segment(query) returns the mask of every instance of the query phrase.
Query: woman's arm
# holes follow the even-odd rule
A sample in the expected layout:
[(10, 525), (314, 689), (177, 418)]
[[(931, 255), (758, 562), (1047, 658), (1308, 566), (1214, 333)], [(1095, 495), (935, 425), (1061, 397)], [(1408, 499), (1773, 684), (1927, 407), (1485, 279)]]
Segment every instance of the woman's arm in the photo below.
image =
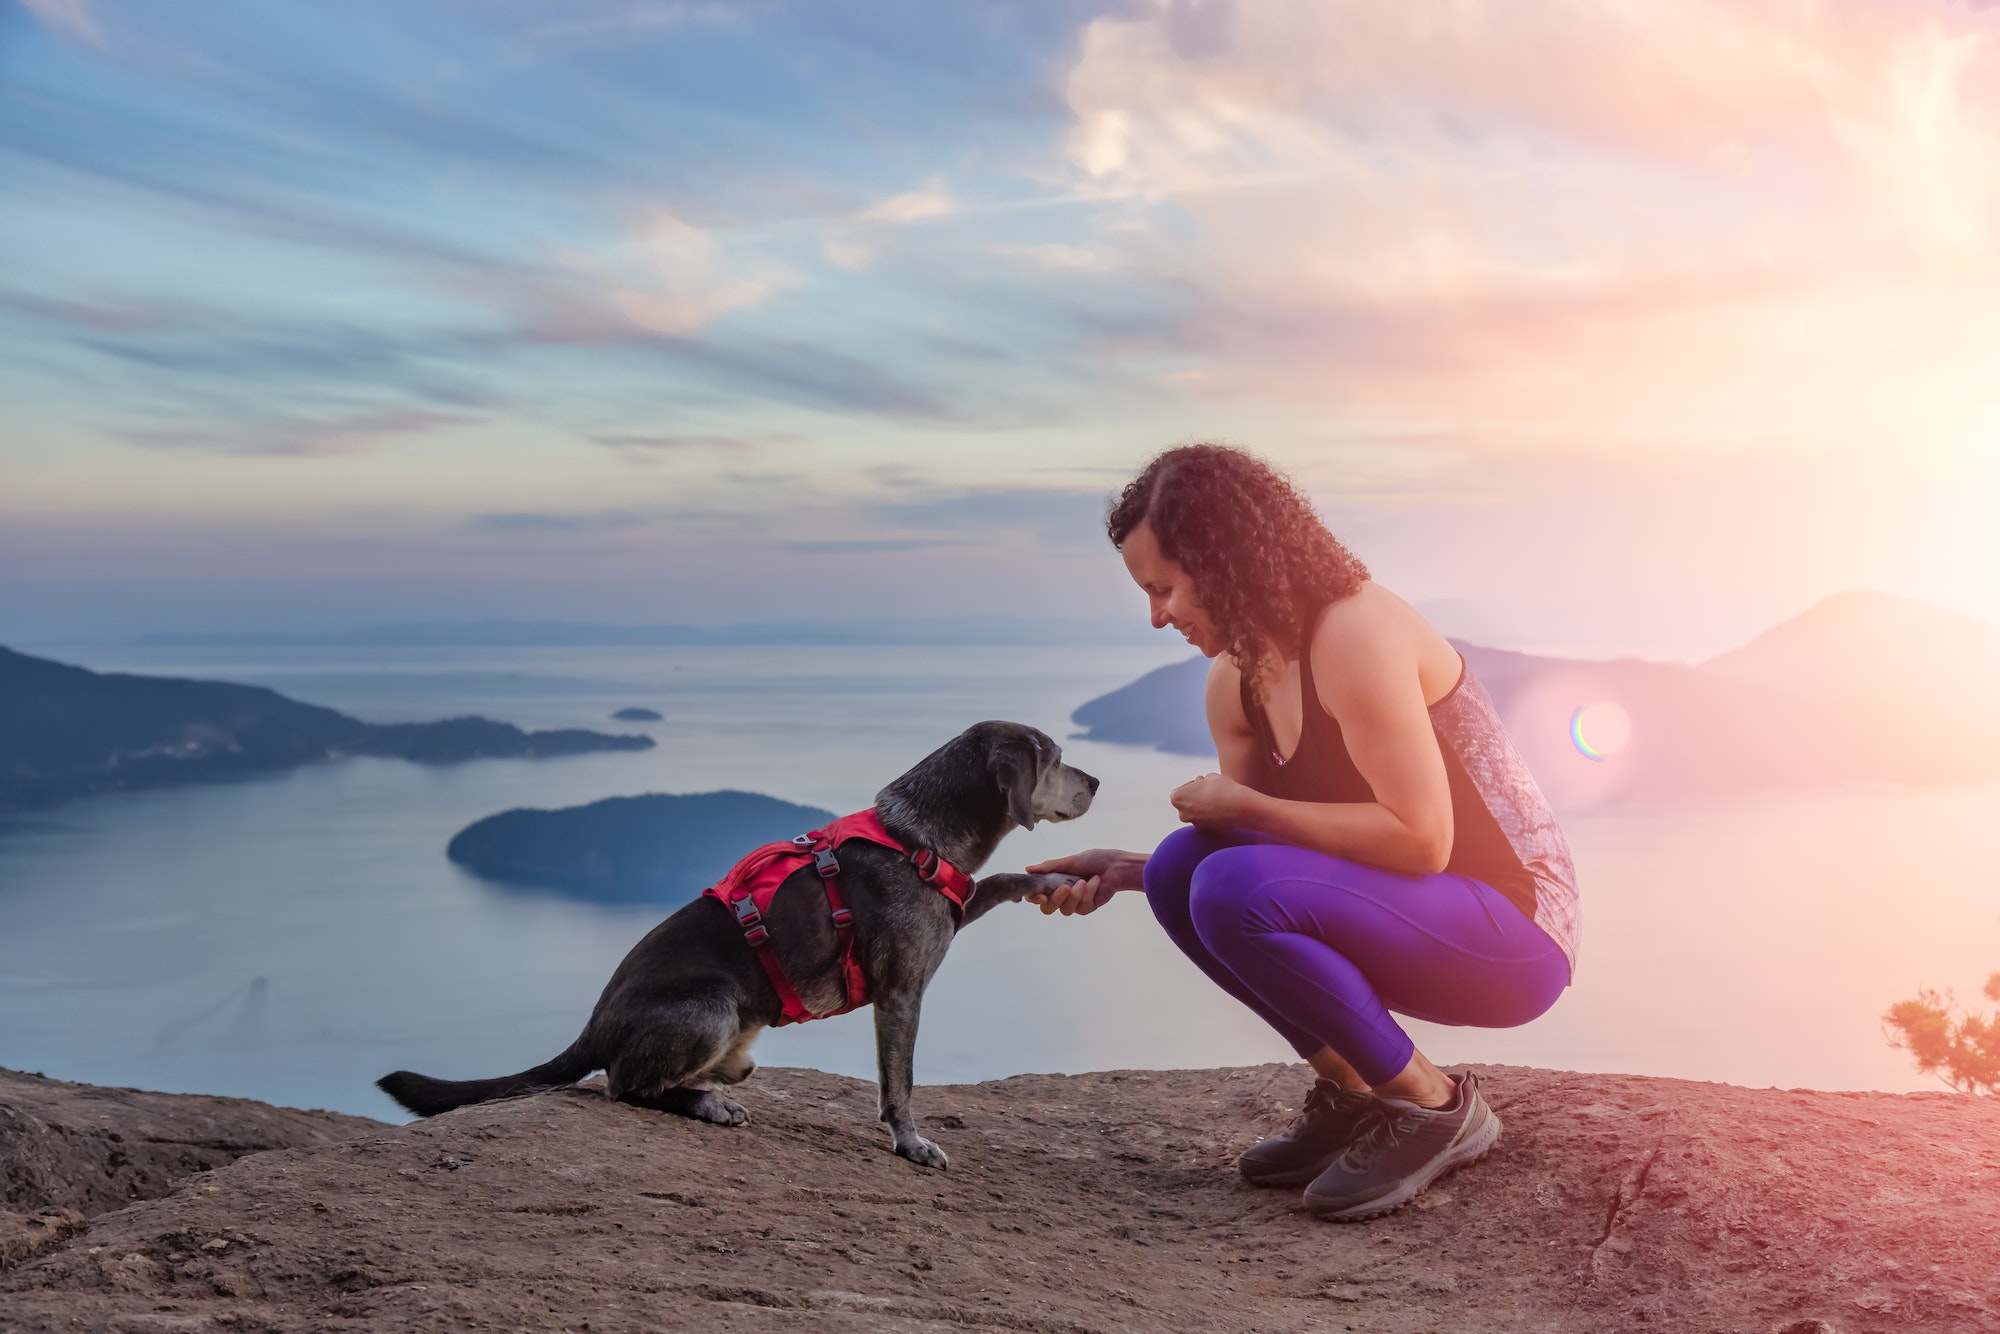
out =
[[(1142, 889), (1147, 854), (1111, 849), (1091, 849), (1084, 852), (1041, 862), (1027, 868), (1028, 873), (1070, 874), (1081, 878), (1069, 885), (1045, 894), (1029, 896), (1045, 913), (1088, 914), (1116, 892)], [(1205, 710), (1224, 773), (1247, 781), (1259, 742), (1241, 704), (1239, 670), (1227, 654), (1214, 659), (1205, 684)]]
[(1232, 773), (1211, 676), (1211, 724), (1224, 760), (1222, 773), (1198, 779), (1176, 790), (1171, 797), (1186, 823), (1251, 828), (1298, 845), (1409, 873), (1441, 872), (1449, 861), (1454, 833), (1447, 772), (1429, 717), (1419, 674), (1418, 640), (1395, 602), (1358, 595), (1335, 605), (1323, 618), (1311, 646), (1320, 705), (1340, 723), (1349, 754), (1377, 800), (1363, 803), (1323, 803), (1280, 800), (1253, 790), (1241, 781), (1247, 769)]

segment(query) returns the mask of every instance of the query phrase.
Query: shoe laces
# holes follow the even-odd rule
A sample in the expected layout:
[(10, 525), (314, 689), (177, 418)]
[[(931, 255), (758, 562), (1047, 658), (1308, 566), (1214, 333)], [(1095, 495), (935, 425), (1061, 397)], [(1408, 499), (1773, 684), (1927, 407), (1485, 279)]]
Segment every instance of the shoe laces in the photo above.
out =
[(1370, 1170), (1407, 1134), (1416, 1129), (1423, 1121), (1423, 1109), (1415, 1107), (1397, 1107), (1377, 1098), (1361, 1111), (1354, 1137), (1337, 1160), (1344, 1170), (1358, 1174)]
[(1295, 1137), (1308, 1132), (1319, 1123), (1341, 1113), (1343, 1103), (1351, 1102), (1355, 1098), (1371, 1096), (1348, 1090), (1323, 1079), (1315, 1082), (1304, 1104), (1289, 1124), (1285, 1133), (1289, 1137)]

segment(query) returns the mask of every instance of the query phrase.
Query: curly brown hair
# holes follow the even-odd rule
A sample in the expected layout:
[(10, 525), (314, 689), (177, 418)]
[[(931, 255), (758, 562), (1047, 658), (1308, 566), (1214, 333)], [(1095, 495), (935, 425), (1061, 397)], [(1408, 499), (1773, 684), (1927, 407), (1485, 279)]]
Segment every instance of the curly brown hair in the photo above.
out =
[(1369, 576), (1365, 565), (1329, 532), (1306, 497), (1279, 471), (1242, 448), (1218, 443), (1191, 443), (1161, 452), (1130, 482), (1109, 509), (1105, 526), (1114, 546), (1120, 547), (1141, 522), (1147, 522), (1165, 556), (1186, 570), (1227, 651), (1261, 698), (1265, 681), (1282, 660), (1298, 656), (1315, 616), (1327, 604), (1351, 596)]

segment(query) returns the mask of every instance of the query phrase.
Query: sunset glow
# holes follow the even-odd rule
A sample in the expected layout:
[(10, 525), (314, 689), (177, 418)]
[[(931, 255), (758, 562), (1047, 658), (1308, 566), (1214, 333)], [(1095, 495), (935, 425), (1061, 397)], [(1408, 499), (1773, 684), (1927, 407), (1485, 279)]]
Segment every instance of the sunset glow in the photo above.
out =
[(1239, 439), (1292, 467), (1385, 582), (1416, 602), (1473, 608), (1517, 646), (1700, 655), (1845, 587), (1875, 587), (2000, 617), (2000, 447), (2000, 10), (1952, 2), (1384, 5), (1308, 0), (1015, 10), (982, 26), (933, 11), (629, 4), (309, 7), (39, 2), (5, 10), (4, 232), (16, 263), (2, 282), (5, 619), (32, 635), (470, 615), (717, 621), (752, 603), (777, 615), (837, 615), (817, 583), (834, 565), (916, 616), (977, 604), (1014, 613), (1132, 614), (1095, 526), (1104, 492), (1152, 449), (1194, 435)]

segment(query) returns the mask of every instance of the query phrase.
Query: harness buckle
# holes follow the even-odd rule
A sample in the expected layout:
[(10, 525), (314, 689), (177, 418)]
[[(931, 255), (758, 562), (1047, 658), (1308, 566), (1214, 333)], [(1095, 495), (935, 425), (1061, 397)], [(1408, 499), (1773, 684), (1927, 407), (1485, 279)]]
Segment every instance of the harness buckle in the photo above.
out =
[(920, 848), (909, 853), (909, 859), (921, 878), (927, 883), (935, 883), (938, 873), (940, 858), (932, 849)]
[(762, 946), (768, 938), (769, 934), (768, 930), (762, 925), (756, 925), (751, 927), (744, 932), (744, 938), (747, 944), (754, 948)]
[(844, 907), (836, 909), (832, 910), (830, 914), (833, 924), (837, 930), (845, 930), (851, 926), (853, 919), (852, 911)]
[(754, 900), (747, 896), (733, 901), (730, 906), (739, 924), (747, 928), (756, 926), (761, 920), (761, 915), (755, 905)]
[(840, 874), (840, 866), (831, 847), (814, 847), (813, 852), (814, 866), (819, 875), (824, 879), (830, 879)]

